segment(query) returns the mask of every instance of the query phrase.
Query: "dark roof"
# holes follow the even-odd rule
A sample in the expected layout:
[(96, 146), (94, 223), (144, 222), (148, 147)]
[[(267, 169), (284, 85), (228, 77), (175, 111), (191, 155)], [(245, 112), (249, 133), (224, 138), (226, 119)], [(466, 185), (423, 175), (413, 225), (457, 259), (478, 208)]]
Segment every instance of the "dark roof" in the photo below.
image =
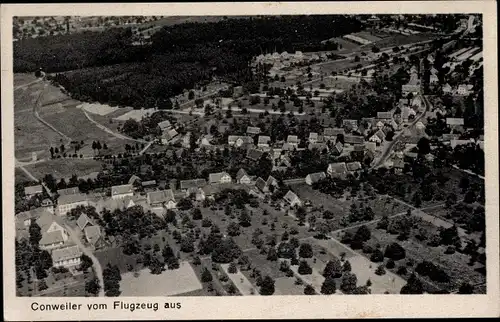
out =
[(261, 190), (264, 190), (267, 185), (265, 180), (260, 177), (256, 179), (255, 186)]
[(76, 194), (80, 192), (78, 187), (73, 187), (71, 188), (61, 189), (57, 190), (57, 194), (61, 196), (64, 195)]
[(193, 187), (202, 187), (206, 185), (207, 185), (207, 183), (205, 179), (193, 179), (189, 180), (181, 180), (180, 185), (180, 186), (182, 190), (187, 189)]
[(344, 138), (345, 143), (352, 144), (360, 144), (364, 143), (364, 138), (363, 136), (345, 135)]
[(347, 169), (350, 171), (356, 171), (361, 170), (362, 167), (360, 162), (354, 161), (356, 162), (350, 162), (346, 164)]
[(255, 149), (249, 149), (247, 152), (247, 158), (252, 159), (250, 160), (256, 161), (260, 159), (264, 153), (265, 152)]
[(308, 176), (311, 180), (312, 183), (318, 182), (319, 181), (325, 178), (326, 178), (326, 176), (325, 172), (316, 172), (318, 173), (314, 173), (308, 174)]
[(77, 194), (67, 195), (63, 195), (58, 198), (58, 205), (62, 205), (69, 204), (86, 201), (88, 200), (86, 194), (79, 193)]

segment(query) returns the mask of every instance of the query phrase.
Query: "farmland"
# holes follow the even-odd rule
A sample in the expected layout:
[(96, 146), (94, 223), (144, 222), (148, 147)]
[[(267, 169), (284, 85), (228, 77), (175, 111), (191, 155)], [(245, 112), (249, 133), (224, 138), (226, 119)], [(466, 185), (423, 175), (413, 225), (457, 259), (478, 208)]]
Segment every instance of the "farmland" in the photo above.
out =
[(90, 173), (102, 170), (101, 162), (90, 159), (70, 159), (58, 159), (36, 163), (25, 166), (26, 169), (36, 177), (41, 178), (47, 174), (51, 173), (54, 177), (59, 179), (64, 178), (68, 179), (74, 174), (80, 177), (90, 174)]

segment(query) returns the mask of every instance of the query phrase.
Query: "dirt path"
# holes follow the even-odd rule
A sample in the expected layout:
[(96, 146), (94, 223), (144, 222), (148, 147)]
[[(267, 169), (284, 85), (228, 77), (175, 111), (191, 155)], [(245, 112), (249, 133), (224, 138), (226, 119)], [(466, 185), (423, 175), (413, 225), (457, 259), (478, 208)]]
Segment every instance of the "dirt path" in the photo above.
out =
[(98, 260), (90, 250), (83, 245), (80, 239), (76, 233), (72, 228), (67, 225), (65, 225), (65, 227), (69, 233), (71, 240), (76, 243), (83, 253), (89, 257), (90, 257), (93, 263), (93, 267), (97, 278), (98, 278), (100, 286), (99, 297), (104, 297), (104, 288), (103, 271), (101, 266)]
[(43, 181), (38, 179), (30, 172), (25, 168), (24, 167), (22, 163), (20, 163), (16, 158), (15, 160), (15, 167), (21, 169), (28, 177), (34, 181), (38, 182), (40, 181), (42, 186), (44, 187), (48, 195), (52, 198), (53, 196), (53, 194), (48, 187)]
[(87, 119), (91, 122), (97, 127), (102, 130), (120, 139), (133, 141), (136, 142), (143, 143), (147, 143), (147, 141), (143, 140), (134, 139), (120, 133), (117, 133), (105, 126), (96, 121), (90, 116), (86, 110), (82, 108), (81, 110), (82, 110)]

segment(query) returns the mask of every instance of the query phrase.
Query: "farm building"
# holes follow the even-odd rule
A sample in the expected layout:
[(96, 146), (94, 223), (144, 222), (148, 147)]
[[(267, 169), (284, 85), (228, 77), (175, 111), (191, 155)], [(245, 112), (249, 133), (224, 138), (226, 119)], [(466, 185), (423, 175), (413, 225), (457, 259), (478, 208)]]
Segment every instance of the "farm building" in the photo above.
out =
[(88, 206), (89, 202), (87, 198), (87, 195), (79, 193), (77, 194), (60, 196), (58, 199), (58, 209), (59, 215), (65, 215), (73, 209), (77, 208), (79, 206)]
[(168, 209), (171, 209), (176, 208), (177, 203), (176, 203), (174, 194), (172, 190), (168, 189), (169, 190), (165, 190), (150, 192), (147, 195), (147, 202), (149, 206), (154, 208), (159, 207), (164, 207)]
[(213, 173), (209, 174), (209, 184), (216, 184), (231, 183), (232, 179), (230, 175), (226, 172), (220, 172), (218, 173)]
[(290, 190), (285, 194), (285, 195), (283, 198), (286, 203), (291, 207), (300, 206), (302, 205), (302, 202), (296, 194)]
[(42, 237), (39, 242), (40, 249), (45, 250), (50, 250), (62, 247), (69, 238), (69, 235), (67, 231), (64, 227), (63, 223), (60, 218), (49, 213), (44, 213), (35, 221), (41, 229), (40, 234), (41, 232)]
[(327, 170), (327, 174), (335, 178), (345, 178), (345, 176), (347, 173), (346, 163), (344, 162), (339, 162), (337, 163), (333, 163), (329, 164)]
[(202, 188), (207, 185), (207, 183), (205, 179), (193, 179), (189, 180), (181, 180), (180, 183), (180, 187), (181, 191), (186, 192), (190, 188), (194, 188), (192, 187), (198, 188)]
[(29, 199), (34, 196), (43, 194), (43, 186), (41, 185), (37, 185), (35, 186), (29, 186), (24, 188), (25, 198)]
[(325, 178), (326, 178), (326, 176), (325, 172), (320, 172), (316, 173), (308, 174), (305, 179), (306, 184), (311, 185)]
[(69, 188), (61, 189), (57, 190), (57, 193), (59, 196), (68, 195), (81, 193), (80, 192), (78, 187), (71, 187), (73, 188)]
[(75, 266), (80, 265), (82, 252), (78, 246), (74, 244), (74, 246), (67, 247), (59, 249), (54, 250), (52, 253), (53, 266), (58, 267), (71, 267)]
[(269, 147), (269, 144), (271, 140), (270, 136), (266, 136), (260, 135), (258, 138), (258, 147)]
[(248, 126), (247, 129), (246, 133), (250, 135), (256, 135), (260, 134), (261, 131), (259, 127), (254, 127)]
[(133, 186), (130, 184), (124, 184), (126, 185), (113, 186), (111, 189), (111, 195), (112, 199), (121, 199), (127, 197), (132, 197), (133, 195)]
[(246, 157), (251, 160), (253, 161), (257, 161), (258, 160), (263, 156), (264, 152), (260, 150), (254, 149), (249, 149), (247, 152)]

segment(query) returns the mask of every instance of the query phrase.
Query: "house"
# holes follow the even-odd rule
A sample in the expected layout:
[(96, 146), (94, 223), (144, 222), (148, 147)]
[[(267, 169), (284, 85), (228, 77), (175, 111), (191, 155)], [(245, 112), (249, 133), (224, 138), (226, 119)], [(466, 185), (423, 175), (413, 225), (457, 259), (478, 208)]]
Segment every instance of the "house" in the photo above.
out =
[(357, 172), (363, 169), (360, 162), (354, 161), (356, 162), (350, 162), (346, 164), (346, 169), (347, 167), (348, 172), (353, 173)]
[(177, 205), (173, 191), (170, 189), (166, 190), (165, 190), (150, 192), (147, 195), (147, 202), (149, 206), (153, 208), (164, 207), (168, 209), (172, 209), (177, 207), (175, 206)]
[(273, 148), (270, 154), (272, 159), (275, 160), (275, 159), (279, 159), (281, 157), (282, 153), (282, 149)]
[(81, 229), (79, 230), (84, 230), (87, 225), (91, 225), (90, 226), (94, 225), (94, 224), (90, 219), (84, 212), (83, 214), (81, 214), (77, 220), (77, 226)]
[(60, 196), (58, 199), (58, 209), (59, 215), (65, 215), (73, 209), (77, 208), (79, 206), (88, 206), (89, 202), (86, 195), (84, 194), (79, 193), (77, 194)]
[(125, 184), (123, 185), (113, 186), (111, 189), (111, 195), (112, 199), (121, 199), (127, 197), (132, 197), (133, 195), (133, 186), (130, 184)]
[(349, 135), (345, 135), (344, 138), (345, 145), (346, 144), (354, 145), (356, 144), (360, 144), (364, 143), (364, 137), (362, 136)]
[(57, 194), (60, 196), (64, 195), (68, 195), (80, 193), (79, 188), (77, 187), (73, 187), (71, 188), (61, 189), (57, 190)]
[(178, 133), (175, 129), (169, 129), (171, 130), (164, 131), (161, 138), (161, 142), (162, 144), (166, 144), (170, 141), (179, 134)]
[(205, 179), (193, 179), (189, 180), (181, 180), (180, 183), (180, 187), (181, 191), (186, 192), (187, 192), (188, 189), (194, 187), (198, 188), (202, 188), (207, 185), (207, 183)]
[(297, 147), (297, 145), (289, 143), (284, 143), (282, 147), (281, 148), (282, 151), (292, 151), (296, 149)]
[(40, 232), (42, 236), (39, 242), (40, 249), (45, 250), (51, 250), (57, 248), (62, 247), (67, 240), (69, 239), (69, 235), (66, 229), (65, 229), (61, 220), (58, 216), (53, 215), (49, 213), (45, 212), (35, 221), (41, 229)]
[(285, 201), (290, 207), (301, 206), (302, 204), (302, 202), (296, 194), (290, 190), (285, 194), (285, 195), (283, 198)]
[(449, 128), (454, 129), (460, 130), (464, 128), (464, 119), (462, 118), (446, 118), (446, 123)]
[(34, 222), (40, 217), (44, 214), (53, 215), (42, 208), (36, 208), (31, 210), (19, 213), (15, 215), (16, 237), (20, 238), (24, 237), (29, 238), (28, 229), (32, 222)]
[(439, 79), (437, 75), (435, 74), (431, 74), (429, 77), (429, 84), (431, 85), (435, 85), (439, 83)]
[(459, 135), (457, 134), (443, 134), (441, 137), (441, 141), (446, 142), (450, 142), (451, 140), (455, 140), (459, 139)]
[(406, 96), (411, 93), (415, 95), (420, 93), (421, 89), (421, 85), (419, 83), (417, 78), (417, 80), (415, 84), (411, 84), (412, 80), (410, 78), (410, 83), (402, 85), (402, 95), (405, 96)]
[(129, 180), (128, 183), (128, 184), (133, 185), (137, 185), (135, 184), (139, 185), (140, 184), (142, 180), (138, 176), (134, 175), (132, 175)]
[(416, 112), (411, 108), (407, 107), (404, 107), (402, 110), (402, 119), (404, 123), (408, 123), (410, 119), (414, 118), (416, 116)]
[(349, 119), (345, 119), (342, 124), (344, 129), (356, 131), (358, 127), (358, 122), (357, 120)]
[(265, 180), (260, 177), (255, 181), (255, 186), (261, 191), (265, 193), (269, 191), (269, 188)]
[(318, 133), (314, 132), (310, 132), (308, 140), (310, 143), (314, 143), (313, 144), (318, 142)]
[(430, 73), (433, 75), (436, 75), (438, 72), (438, 70), (433, 67), (430, 69)]
[(402, 173), (402, 172), (404, 168), (405, 162), (404, 164), (404, 159), (400, 158), (394, 159), (393, 166), (395, 173)]
[(332, 141), (336, 140), (338, 135), (340, 134), (345, 135), (345, 130), (342, 128), (325, 128), (324, 131), (323, 135), (325, 139), (325, 140), (329, 141), (328, 140)]
[(218, 173), (213, 173), (209, 174), (209, 184), (216, 184), (231, 183), (232, 179), (230, 175), (226, 172), (220, 172)]
[(288, 135), (287, 139), (287, 143), (291, 145), (296, 146), (299, 144), (299, 140), (297, 136), (295, 135)]
[(311, 150), (316, 149), (320, 152), (323, 153), (324, 150), (328, 151), (329, 149), (327, 144), (325, 143), (311, 143), (308, 145), (308, 149)]
[(271, 140), (270, 136), (266, 136), (260, 135), (258, 138), (258, 147), (269, 147), (269, 143)]
[(171, 125), (172, 126), (169, 120), (164, 120), (166, 121), (159, 122), (158, 125), (162, 131), (170, 129)]
[(150, 181), (145, 181), (141, 183), (142, 188), (146, 191), (154, 190), (157, 186), (157, 184), (156, 180), (148, 180)]
[(384, 121), (387, 121), (392, 119), (393, 117), (393, 113), (389, 111), (390, 112), (377, 112), (377, 119)]
[(248, 125), (246, 133), (250, 135), (256, 135), (260, 134), (261, 131), (259, 127), (255, 127), (249, 126)]
[(419, 133), (422, 134), (425, 130), (426, 127), (422, 122), (418, 121), (415, 125), (416, 128)]
[(381, 144), (385, 139), (385, 133), (381, 130), (379, 130), (369, 138), (370, 143), (371, 142), (373, 142), (377, 144)]
[(215, 195), (219, 190), (216, 186), (208, 185), (207, 185), (202, 188), (200, 188), (203, 192), (203, 194), (204, 198), (211, 199), (213, 199)]
[(52, 257), (54, 267), (66, 267), (66, 268), (75, 266), (80, 265), (81, 261), (82, 252), (78, 246), (72, 246), (54, 250), (51, 255)]
[(278, 185), (278, 181), (273, 177), (271, 176), (270, 175), (266, 181), (266, 184), (269, 188), (270, 186), (277, 187)]
[(385, 124), (381, 121), (379, 121), (376, 123), (376, 127), (379, 129), (382, 129), (383, 128)]
[(422, 108), (422, 98), (421, 100), (420, 96), (415, 96), (417, 97), (414, 97), (410, 104), (412, 107), (416, 107), (418, 109)]
[(231, 135), (229, 135), (228, 138), (228, 145), (232, 146), (235, 145), (236, 145), (237, 140), (240, 138), (241, 138), (241, 136)]
[(54, 204), (52, 200), (48, 198), (42, 200), (41, 204), (41, 208), (42, 208), (53, 214), (54, 214)]
[(264, 152), (260, 150), (254, 149), (248, 149), (247, 152), (246, 157), (251, 160), (253, 161), (257, 161), (258, 160), (263, 156)]
[(193, 196), (196, 201), (202, 201), (206, 199), (205, 191), (201, 188), (192, 187), (192, 188), (187, 189), (186, 193), (185, 194), (186, 197), (193, 198)]
[(456, 146), (463, 145), (467, 145), (471, 143), (473, 141), (469, 140), (451, 140), (450, 142), (450, 146), (454, 149)]
[(472, 91), (473, 85), (470, 85), (462, 84), (458, 86), (456, 94), (462, 96), (467, 96), (472, 93)]
[(230, 126), (229, 125), (224, 123), (220, 123), (218, 126), (218, 131), (220, 134), (224, 134), (228, 129), (229, 131)]
[[(228, 138), (229, 145), (235, 145), (233, 146), (240, 147), (250, 144), (253, 144), (254, 141), (252, 137), (246, 136), (237, 136), (234, 138), (236, 136), (230, 136)], [(234, 143), (232, 144), (232, 140), (234, 140)], [(230, 137), (234, 137), (232, 138)]]
[(451, 86), (447, 83), (446, 84), (442, 86), (442, 90), (443, 94), (451, 94), (453, 90)]
[(335, 154), (340, 155), (342, 153), (343, 149), (344, 148), (342, 143), (341, 142), (337, 142), (333, 147), (332, 149)]
[(43, 186), (41, 185), (38, 185), (34, 186), (29, 186), (24, 188), (25, 197), (26, 199), (30, 199), (34, 196), (43, 194)]
[(372, 142), (366, 142), (364, 143), (365, 149), (366, 151), (370, 151), (371, 153), (375, 153), (376, 149), (376, 143)]
[(88, 226), (84, 229), (84, 233), (86, 241), (91, 245), (95, 247), (96, 247), (98, 243), (101, 239), (102, 237), (101, 228), (98, 226)]
[(337, 163), (333, 163), (329, 164), (327, 170), (327, 174), (332, 177), (339, 178), (345, 178), (345, 176), (347, 172), (346, 163), (344, 162), (339, 162)]
[(315, 173), (312, 173), (307, 175), (305, 179), (306, 184), (311, 185), (321, 180), (326, 178), (326, 176), (325, 172), (319, 172)]
[(245, 185), (251, 184), (252, 180), (250, 176), (247, 174), (245, 170), (241, 168), (237, 173), (236, 176), (236, 180), (238, 184), (247, 184)]

